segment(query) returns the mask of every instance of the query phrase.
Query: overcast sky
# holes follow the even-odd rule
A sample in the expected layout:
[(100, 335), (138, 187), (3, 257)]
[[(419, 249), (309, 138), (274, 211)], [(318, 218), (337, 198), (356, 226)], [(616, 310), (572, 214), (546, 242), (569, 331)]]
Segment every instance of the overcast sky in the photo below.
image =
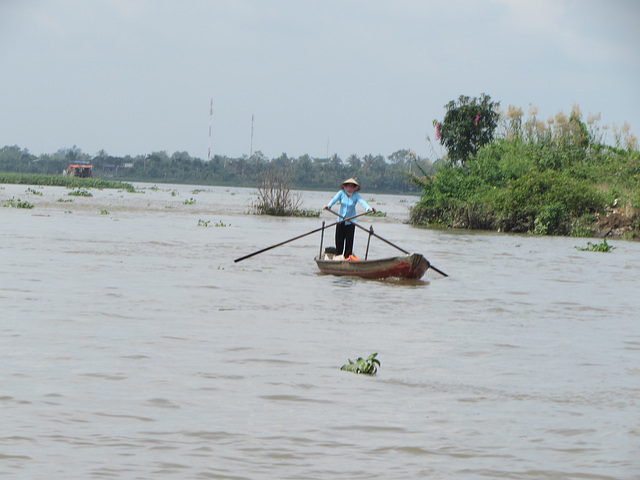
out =
[[(634, 0), (45, 0), (0, 0), (0, 146), (17, 145), (35, 154), (50, 153), (75, 145), (92, 156), (102, 149), (112, 155), (136, 155), (159, 151), (183, 151), (206, 160), (209, 143), (213, 153), (235, 157), (261, 150), (267, 157), (310, 155), (314, 157), (377, 154), (386, 156), (400, 149), (410, 149), (422, 156), (431, 156), (426, 134), (433, 136), (432, 120), (444, 118), (444, 105), (462, 95), (475, 96), (486, 93), (503, 108), (537, 106), (543, 119), (578, 104), (584, 115), (601, 113), (601, 125), (629, 123), (635, 136), (640, 136), (640, 1)], [(210, 102), (213, 97), (212, 136), (209, 140)]]

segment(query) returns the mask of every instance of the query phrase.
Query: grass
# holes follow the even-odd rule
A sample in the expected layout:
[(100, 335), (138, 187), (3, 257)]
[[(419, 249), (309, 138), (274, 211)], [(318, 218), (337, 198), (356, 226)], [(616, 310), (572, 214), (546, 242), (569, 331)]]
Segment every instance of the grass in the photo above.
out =
[(86, 178), (72, 177), (60, 175), (33, 174), (23, 173), (14, 173), (0, 172), (0, 184), (18, 184), (29, 185), (52, 186), (62, 186), (70, 188), (86, 188), (109, 189), (119, 189), (135, 193), (135, 189), (131, 184), (94, 178)]

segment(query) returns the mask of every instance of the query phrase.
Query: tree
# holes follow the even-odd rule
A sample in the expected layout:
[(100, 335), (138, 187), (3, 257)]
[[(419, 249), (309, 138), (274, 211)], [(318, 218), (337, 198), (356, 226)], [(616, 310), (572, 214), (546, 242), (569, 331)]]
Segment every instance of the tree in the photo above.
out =
[(347, 163), (349, 167), (352, 171), (358, 171), (362, 166), (362, 162), (360, 158), (355, 154), (351, 154), (347, 159)]
[(448, 149), (448, 157), (451, 164), (465, 164), (469, 157), (474, 156), (482, 146), (491, 142), (496, 128), (499, 116), (499, 102), (492, 102), (490, 97), (483, 93), (480, 98), (471, 99), (466, 96), (460, 96), (458, 100), (449, 102), (445, 107), (447, 111), (443, 121), (435, 126), (438, 131), (440, 143)]

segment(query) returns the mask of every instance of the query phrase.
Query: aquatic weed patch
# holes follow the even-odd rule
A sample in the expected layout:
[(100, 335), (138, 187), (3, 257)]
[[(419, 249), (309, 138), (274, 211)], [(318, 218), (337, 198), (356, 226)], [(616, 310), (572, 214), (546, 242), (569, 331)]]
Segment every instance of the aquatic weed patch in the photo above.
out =
[(77, 189), (68, 193), (69, 196), (90, 197), (94, 197), (92, 193), (85, 189)]
[(359, 374), (376, 375), (377, 369), (380, 365), (380, 361), (376, 357), (378, 353), (372, 353), (366, 360), (360, 357), (355, 361), (348, 359), (349, 363), (342, 366), (340, 370), (343, 371), (348, 371)]
[(374, 217), (386, 217), (387, 215), (387, 213), (379, 210), (377, 210), (373, 213), (369, 213), (369, 216)]
[[(207, 221), (201, 219), (199, 220), (198, 221), (198, 226), (203, 227), (209, 227), (211, 220), (207, 220)], [(228, 227), (232, 225), (230, 224), (226, 224), (221, 220), (218, 222), (213, 224), (214, 227)]]
[(601, 252), (606, 253), (611, 251), (617, 247), (611, 246), (613, 245), (608, 244), (606, 238), (601, 242), (603, 243), (595, 244), (591, 242), (587, 242), (587, 247), (574, 247), (581, 251)]
[(7, 200), (3, 207), (12, 208), (16, 208), (33, 209), (34, 205), (26, 201), (22, 201), (19, 199), (16, 200), (13, 196), (11, 199)]

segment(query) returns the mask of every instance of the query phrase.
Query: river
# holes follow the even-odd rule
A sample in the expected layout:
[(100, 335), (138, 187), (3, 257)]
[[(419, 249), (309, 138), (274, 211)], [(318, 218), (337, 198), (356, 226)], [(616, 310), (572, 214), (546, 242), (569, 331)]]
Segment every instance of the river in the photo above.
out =
[[(256, 192), (250, 189), (137, 184), (137, 193), (91, 189), (92, 197), (71, 197), (63, 187), (0, 186), (0, 204), (19, 198), (36, 206), (32, 209), (0, 208), (0, 375), (1, 381), (0, 476), (5, 479), (454, 479), (640, 479), (640, 242), (614, 240), (611, 253), (579, 251), (594, 239), (531, 236), (415, 228), (405, 223), (416, 196), (362, 194), (386, 218), (360, 218), (360, 223), (404, 249), (423, 253), (447, 278), (430, 269), (421, 282), (379, 281), (320, 275), (313, 260), (319, 249), (320, 234), (313, 234), (234, 264), (234, 259), (318, 228), (322, 218), (330, 224), (335, 218), (325, 211), (320, 219), (266, 217), (247, 214)], [(376, 352), (381, 365), (375, 377), (339, 371), (344, 363)], [(304, 208), (320, 209), (336, 192), (300, 192)], [(370, 258), (392, 256), (399, 252), (372, 238)], [(355, 254), (362, 256), (367, 236), (357, 231)]]

